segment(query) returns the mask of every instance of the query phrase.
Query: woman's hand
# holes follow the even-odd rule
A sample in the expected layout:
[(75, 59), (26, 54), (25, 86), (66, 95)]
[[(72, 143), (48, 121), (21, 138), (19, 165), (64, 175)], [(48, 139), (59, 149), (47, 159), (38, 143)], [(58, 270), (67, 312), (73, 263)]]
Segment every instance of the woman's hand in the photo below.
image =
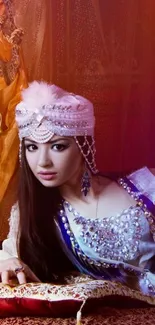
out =
[(26, 264), (25, 264), (20, 260), (17, 258), (13, 257), (5, 260), (0, 261), (0, 270), (1, 282), (4, 284), (11, 284), (11, 279), (15, 277), (17, 278), (19, 284), (23, 284), (27, 282), (27, 277), (29, 280), (29, 282), (40, 282), (40, 281), (37, 277)]

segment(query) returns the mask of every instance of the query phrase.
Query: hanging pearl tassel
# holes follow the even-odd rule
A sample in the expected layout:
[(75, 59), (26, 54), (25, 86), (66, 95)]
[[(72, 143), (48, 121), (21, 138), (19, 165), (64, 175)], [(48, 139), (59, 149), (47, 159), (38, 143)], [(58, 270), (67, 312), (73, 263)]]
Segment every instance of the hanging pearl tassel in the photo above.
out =
[[(74, 136), (76, 143), (78, 146), (84, 158), (93, 174), (97, 174), (99, 172), (97, 168), (96, 169), (95, 154), (96, 153), (95, 142), (94, 137), (92, 137), (92, 144), (90, 144), (88, 140), (86, 134), (85, 136), (85, 140), (83, 144), (81, 145), (79, 142), (79, 141), (76, 136)], [(91, 161), (88, 159), (89, 155), (90, 153), (91, 155)], [(87, 147), (87, 153), (85, 153), (85, 152), (84, 148), (85, 150)]]
[(82, 309), (86, 302), (86, 300), (84, 300), (78, 312), (77, 311), (76, 321), (76, 325), (82, 325), (81, 320), (82, 313)]

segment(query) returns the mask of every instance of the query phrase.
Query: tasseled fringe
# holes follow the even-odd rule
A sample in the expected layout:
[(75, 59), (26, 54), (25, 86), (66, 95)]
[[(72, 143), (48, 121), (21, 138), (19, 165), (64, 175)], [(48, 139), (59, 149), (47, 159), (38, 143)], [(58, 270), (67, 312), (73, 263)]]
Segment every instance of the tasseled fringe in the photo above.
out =
[(84, 300), (78, 312), (77, 311), (76, 321), (76, 325), (82, 325), (81, 320), (82, 313), (82, 309), (86, 302), (86, 300)]

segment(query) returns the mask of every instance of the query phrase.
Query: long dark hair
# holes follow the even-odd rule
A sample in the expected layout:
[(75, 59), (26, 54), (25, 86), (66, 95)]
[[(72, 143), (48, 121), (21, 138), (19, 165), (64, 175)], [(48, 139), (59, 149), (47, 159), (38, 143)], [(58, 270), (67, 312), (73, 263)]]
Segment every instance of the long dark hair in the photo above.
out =
[(21, 166), (19, 190), (19, 205), (20, 217), (18, 245), (19, 256), (24, 263), (28, 265), (41, 281), (46, 282), (54, 281), (58, 278), (58, 282), (62, 280), (61, 273), (65, 273), (75, 268), (63, 252), (62, 248), (56, 234), (56, 227), (54, 221), (54, 217), (57, 213), (58, 207), (62, 200), (58, 188), (46, 188), (35, 178), (28, 165), (25, 154), (25, 146), (23, 140), (22, 145)]
[[(20, 175), (19, 198), (20, 222), (19, 226), (18, 249), (21, 260), (31, 268), (41, 281), (46, 282), (55, 281), (57, 277), (58, 281), (60, 281), (64, 278), (60, 275), (74, 269), (74, 267), (63, 251), (56, 233), (56, 226), (53, 218), (57, 215), (58, 208), (62, 201), (62, 198), (59, 192), (58, 188), (47, 188), (38, 181), (33, 174), (30, 169), (26, 159), (24, 140), (22, 141), (21, 158), (21, 170)], [(81, 146), (84, 142), (84, 137), (77, 137)], [(91, 137), (88, 138), (90, 145), (91, 143)], [(84, 148), (87, 153), (88, 148)]]

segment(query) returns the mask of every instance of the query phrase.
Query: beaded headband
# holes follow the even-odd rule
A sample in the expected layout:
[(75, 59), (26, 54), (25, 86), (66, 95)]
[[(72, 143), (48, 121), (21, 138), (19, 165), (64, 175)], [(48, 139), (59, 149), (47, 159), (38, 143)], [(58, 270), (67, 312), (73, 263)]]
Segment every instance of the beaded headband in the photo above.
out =
[(43, 143), (48, 141), (53, 135), (68, 136), (81, 136), (88, 135), (93, 136), (94, 132), (95, 117), (94, 116), (93, 104), (88, 100), (81, 96), (70, 93), (54, 85), (48, 85), (47, 83), (34, 81), (29, 86), (29, 87), (22, 92), (22, 101), (16, 106), (16, 121), (18, 126), (20, 139), (30, 136), (38, 142)]

